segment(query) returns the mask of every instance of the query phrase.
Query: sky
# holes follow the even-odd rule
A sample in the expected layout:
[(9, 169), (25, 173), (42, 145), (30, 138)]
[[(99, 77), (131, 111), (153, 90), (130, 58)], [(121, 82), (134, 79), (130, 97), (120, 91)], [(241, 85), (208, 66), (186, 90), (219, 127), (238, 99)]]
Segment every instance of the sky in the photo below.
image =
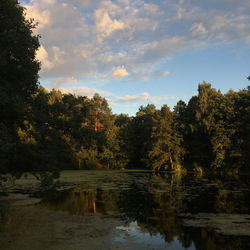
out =
[(92, 97), (94, 93), (98, 93), (107, 99), (114, 113), (126, 113), (130, 115), (135, 115), (141, 105), (152, 103), (159, 109), (164, 103), (172, 108), (180, 100), (187, 102), (192, 96), (197, 94), (198, 83), (205, 81), (211, 83), (213, 88), (219, 89), (224, 93), (231, 89), (237, 91), (246, 87), (250, 84), (246, 78), (250, 73), (250, 0), (119, 0), (20, 0), (21, 5), (26, 6), (26, 18), (34, 18), (38, 25), (34, 33), (41, 35), (40, 46), (36, 56), (42, 63), (40, 74), (40, 84), (48, 89), (55, 88), (67, 93)]

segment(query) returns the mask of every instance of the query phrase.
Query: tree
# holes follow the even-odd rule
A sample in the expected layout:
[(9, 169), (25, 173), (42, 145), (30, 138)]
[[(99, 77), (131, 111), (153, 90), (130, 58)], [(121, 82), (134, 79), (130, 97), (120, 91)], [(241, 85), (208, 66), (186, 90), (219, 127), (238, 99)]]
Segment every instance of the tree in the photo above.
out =
[(238, 92), (230, 91), (226, 94), (226, 97), (229, 101), (231, 105), (232, 109), (228, 120), (228, 124), (230, 125), (232, 133), (231, 134), (231, 140), (232, 142), (229, 149), (228, 156), (228, 162), (232, 165), (235, 170), (241, 168), (245, 168), (245, 170), (249, 171), (250, 153), (249, 155), (250, 149), (250, 91), (244, 89)]
[(220, 92), (212, 88), (210, 84), (204, 82), (198, 86), (198, 95), (191, 98), (188, 104), (186, 112), (186, 118), (187, 122), (186, 129), (186, 134), (184, 137), (188, 154), (187, 158), (193, 163), (195, 162), (204, 167), (210, 167), (216, 168), (221, 167), (226, 156), (227, 149), (230, 144), (230, 140), (225, 125), (226, 113), (227, 109), (231, 107), (226, 105), (224, 96)]
[(133, 166), (140, 167), (145, 167), (147, 166), (146, 159), (147, 152), (151, 149), (151, 141), (150, 139), (152, 131), (153, 118), (155, 111), (156, 113), (156, 108), (153, 104), (149, 104), (145, 107), (141, 106), (136, 114), (136, 117), (131, 121), (130, 134), (129, 136), (132, 140), (132, 145), (130, 155), (132, 156), (131, 159), (131, 163)]
[(125, 167), (128, 162), (126, 155), (126, 154), (121, 148), (123, 145), (123, 140), (124, 139), (120, 138), (119, 131), (120, 133), (120, 128), (115, 126), (111, 126), (113, 127), (106, 131), (105, 132), (106, 142), (102, 152), (100, 155), (101, 163), (105, 166), (109, 168), (116, 169), (120, 169), (124, 167)]
[(5, 138), (0, 140), (0, 161), (1, 167), (0, 171), (13, 171), (17, 166), (17, 161), (19, 152), (20, 144), (18, 133), (18, 127), (22, 127), (24, 121), (29, 116), (28, 107), (32, 100), (32, 94), (37, 91), (38, 72), (40, 68), (40, 64), (36, 59), (36, 51), (39, 47), (39, 36), (33, 34), (33, 30), (36, 26), (32, 20), (25, 20), (25, 9), (19, 5), (18, 0), (2, 0), (0, 3), (0, 70), (1, 74), (0, 81), (0, 114), (1, 118), (0, 127), (0, 134), (5, 134)]
[(24, 113), (19, 110), (27, 103), (27, 101), (31, 99), (31, 95), (37, 90), (38, 72), (40, 68), (40, 64), (36, 59), (35, 55), (39, 45), (39, 36), (35, 36), (32, 31), (35, 27), (35, 26), (32, 20), (26, 20), (25, 15), (24, 8), (20, 6), (16, 0), (5, 0), (0, 2), (0, 49), (1, 57), (0, 66), (1, 76), (0, 81), (1, 119), (11, 124), (19, 118), (19, 122), (22, 123)]
[(173, 164), (178, 164), (180, 160), (180, 156), (182, 151), (180, 145), (182, 138), (178, 131), (175, 123), (174, 116), (167, 105), (163, 105), (162, 109), (155, 112), (153, 118), (151, 138), (150, 137), (151, 143), (151, 149), (147, 153), (147, 159), (146, 157), (147, 166), (158, 170), (163, 167), (166, 169), (170, 165), (173, 170), (175, 168)]

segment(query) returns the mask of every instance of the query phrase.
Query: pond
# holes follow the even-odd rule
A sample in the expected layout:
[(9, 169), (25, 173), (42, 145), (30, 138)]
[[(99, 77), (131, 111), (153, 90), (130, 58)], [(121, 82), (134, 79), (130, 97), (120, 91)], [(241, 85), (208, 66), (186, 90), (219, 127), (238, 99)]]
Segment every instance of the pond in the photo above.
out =
[(17, 180), (15, 186), (9, 187), (9, 195), (0, 197), (1, 206), (0, 249), (97, 249), (218, 249), (250, 249), (250, 182), (249, 175), (220, 177), (216, 176), (196, 176), (192, 174), (180, 175), (166, 173), (154, 174), (150, 172), (124, 171), (62, 171), (60, 179), (60, 185), (55, 193), (50, 193), (42, 199), (34, 198), (31, 191), (37, 189), (37, 183), (32, 176), (27, 176)]

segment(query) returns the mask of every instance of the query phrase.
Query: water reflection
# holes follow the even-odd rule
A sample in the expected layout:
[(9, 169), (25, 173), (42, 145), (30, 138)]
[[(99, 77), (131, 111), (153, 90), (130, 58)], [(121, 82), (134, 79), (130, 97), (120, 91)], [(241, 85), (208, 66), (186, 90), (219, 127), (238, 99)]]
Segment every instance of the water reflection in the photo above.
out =
[[(171, 243), (167, 243), (164, 238), (160, 233), (157, 233), (153, 235), (143, 228), (138, 226), (137, 222), (132, 222), (125, 226), (120, 226), (115, 228), (120, 231), (120, 235), (115, 238), (115, 241), (126, 243), (128, 237), (131, 241), (131, 239), (136, 243), (142, 244), (142, 243), (147, 246), (151, 249), (164, 249), (168, 248), (173, 249), (180, 249), (182, 248), (179, 241), (177, 237), (175, 237), (173, 241)], [(191, 246), (186, 248), (187, 249), (192, 250), (196, 249), (195, 248), (193, 244)]]
[[(70, 214), (81, 216), (98, 213), (106, 216), (121, 218), (125, 223), (116, 229), (121, 231), (120, 236), (115, 240), (123, 242), (126, 235), (135, 236), (137, 241), (147, 241), (155, 248), (163, 248), (163, 243), (165, 243), (164, 248), (171, 245), (171, 249), (215, 249), (250, 249), (250, 231), (246, 232), (250, 227), (250, 223), (247, 222), (248, 218), (243, 214), (250, 214), (249, 191), (249, 181), (248, 177), (226, 180), (222, 181), (219, 177), (200, 178), (198, 177), (164, 174), (166, 175), (153, 175), (150, 173), (124, 173), (106, 175), (98, 179), (86, 177), (84, 182), (70, 190), (62, 192), (58, 195), (56, 199), (40, 203), (38, 206), (54, 210), (68, 211)], [(244, 219), (240, 229), (233, 232), (229, 230), (237, 221), (233, 221), (227, 216), (222, 218), (229, 218), (229, 220), (222, 220), (221, 217), (227, 214), (239, 214), (239, 223)], [(209, 214), (215, 215), (214, 220), (209, 222), (210, 218)], [(204, 224), (197, 224), (203, 219)], [(216, 224), (216, 219), (223, 225)]]

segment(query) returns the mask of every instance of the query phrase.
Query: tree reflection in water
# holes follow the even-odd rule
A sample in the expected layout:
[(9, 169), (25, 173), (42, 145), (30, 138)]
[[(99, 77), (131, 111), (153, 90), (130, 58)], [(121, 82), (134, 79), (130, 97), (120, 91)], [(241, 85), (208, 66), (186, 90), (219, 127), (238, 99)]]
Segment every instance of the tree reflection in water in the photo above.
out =
[(191, 227), (185, 224), (183, 220), (187, 214), (189, 215), (200, 213), (214, 213), (235, 214), (250, 213), (249, 199), (247, 198), (249, 194), (249, 189), (244, 192), (239, 191), (248, 186), (248, 180), (236, 179), (230, 179), (230, 182), (216, 178), (194, 178), (187, 175), (185, 176), (169, 174), (133, 173), (123, 173), (127, 178), (112, 178), (112, 175), (106, 177), (95, 185), (86, 181), (70, 190), (64, 192), (55, 200), (40, 203), (39, 206), (45, 207), (50, 209), (67, 211), (74, 215), (83, 216), (90, 213), (98, 213), (107, 216), (122, 218), (125, 226), (132, 222), (136, 222), (140, 229), (152, 236), (161, 235), (168, 244), (172, 243), (177, 239), (184, 248), (188, 248), (193, 244), (196, 249), (250, 249), (250, 236), (228, 235), (219, 233), (212, 227)]

